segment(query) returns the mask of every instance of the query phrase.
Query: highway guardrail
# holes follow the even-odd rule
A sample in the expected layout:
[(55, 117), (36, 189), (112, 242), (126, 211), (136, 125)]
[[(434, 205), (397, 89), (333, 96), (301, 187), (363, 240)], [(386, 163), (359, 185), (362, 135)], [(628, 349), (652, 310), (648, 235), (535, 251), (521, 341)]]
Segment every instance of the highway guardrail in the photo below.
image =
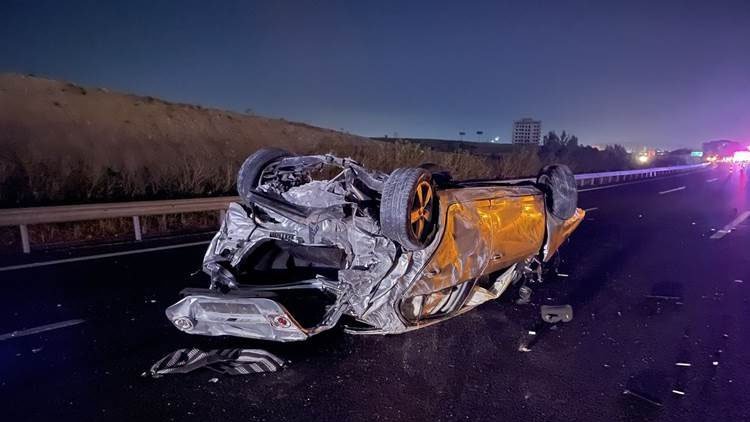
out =
[[(218, 211), (222, 220), (228, 204), (240, 200), (237, 196), (172, 200), (163, 200), (94, 204), (39, 207), (0, 209), (0, 226), (19, 226), (23, 253), (30, 253), (31, 247), (28, 231), (28, 225), (41, 224), (62, 223), (119, 218), (132, 218), (135, 241), (142, 241), (140, 218), (144, 216)], [(655, 177), (703, 168), (709, 164), (690, 165), (582, 174), (575, 175), (578, 187), (617, 183), (630, 180)], [(534, 178), (508, 180), (508, 182), (530, 181)]]

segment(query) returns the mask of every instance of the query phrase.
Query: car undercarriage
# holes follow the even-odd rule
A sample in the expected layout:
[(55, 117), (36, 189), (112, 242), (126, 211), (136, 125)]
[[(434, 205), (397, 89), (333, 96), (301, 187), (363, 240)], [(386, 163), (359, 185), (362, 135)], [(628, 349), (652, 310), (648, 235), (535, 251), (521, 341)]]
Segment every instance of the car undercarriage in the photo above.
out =
[[(445, 172), (428, 166), (395, 170), (391, 175), (366, 169), (356, 162), (329, 155), (295, 156), (283, 150), (267, 149), (258, 151), (246, 160), (237, 179), (241, 202), (229, 204), (223, 223), (204, 256), (203, 269), (211, 278), (207, 289), (184, 289), (184, 298), (167, 309), (167, 316), (179, 330), (192, 334), (225, 335), (281, 341), (303, 340), (336, 325), (344, 314), (357, 323), (349, 328), (350, 332), (392, 334), (423, 327), (469, 310), (482, 303), (500, 296), (512, 283), (541, 279), (541, 263), (548, 260), (582, 220), (583, 211), (575, 207), (575, 194), (570, 192), (571, 173), (565, 168), (545, 173), (535, 182), (508, 183), (494, 180), (456, 182)], [(564, 183), (544, 180), (542, 176), (557, 178), (568, 175)]]

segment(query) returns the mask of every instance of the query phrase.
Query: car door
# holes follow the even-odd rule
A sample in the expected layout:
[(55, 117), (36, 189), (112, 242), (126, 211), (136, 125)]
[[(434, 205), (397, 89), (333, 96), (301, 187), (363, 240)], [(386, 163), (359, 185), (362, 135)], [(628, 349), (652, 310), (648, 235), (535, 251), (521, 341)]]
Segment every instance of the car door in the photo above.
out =
[(488, 264), (484, 272), (488, 273), (502, 269), (539, 253), (544, 240), (545, 228), (545, 211), (543, 194), (509, 194), (494, 198), (490, 202), (490, 209), (489, 216), (492, 233), (492, 241), (491, 252)]
[(487, 199), (471, 200), (451, 203), (445, 211), (445, 225), (440, 234), (439, 244), (423, 271), (421, 277), (413, 287), (410, 294), (425, 294), (443, 289), (475, 278), (481, 275), (484, 271), (489, 259), (492, 246), (492, 221), (491, 200)]

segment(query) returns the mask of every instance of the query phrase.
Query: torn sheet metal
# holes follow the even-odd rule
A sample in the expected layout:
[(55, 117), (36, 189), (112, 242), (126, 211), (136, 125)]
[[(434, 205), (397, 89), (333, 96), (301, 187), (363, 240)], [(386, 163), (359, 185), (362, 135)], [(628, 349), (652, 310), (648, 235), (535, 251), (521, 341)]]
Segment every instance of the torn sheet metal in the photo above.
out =
[(520, 273), (516, 270), (516, 265), (513, 265), (495, 279), (491, 286), (487, 287), (475, 286), (470, 297), (469, 298), (466, 303), (466, 307), (473, 307), (481, 304), (485, 302), (499, 298), (510, 285), (519, 278)]
[[(394, 334), (425, 326), (466, 311), (486, 301), (499, 297), (509, 284), (521, 277), (525, 262), (543, 253), (551, 254), (581, 221), (583, 210), (567, 221), (552, 221), (545, 208), (544, 193), (531, 183), (513, 185), (497, 181), (450, 183), (437, 189), (438, 209), (437, 227), (433, 240), (419, 250), (406, 250), (381, 232), (379, 218), (380, 196), (388, 176), (367, 170), (350, 160), (327, 156), (285, 157), (275, 168), (284, 170), (284, 181), (265, 184), (250, 192), (248, 202), (230, 204), (221, 227), (213, 239), (204, 257), (203, 269), (211, 278), (210, 288), (189, 295), (167, 309), (167, 316), (177, 328), (188, 333), (207, 335), (226, 335), (278, 341), (298, 341), (331, 328), (345, 315), (365, 325), (365, 332)], [(289, 179), (301, 167), (333, 164), (344, 169), (331, 180)]]

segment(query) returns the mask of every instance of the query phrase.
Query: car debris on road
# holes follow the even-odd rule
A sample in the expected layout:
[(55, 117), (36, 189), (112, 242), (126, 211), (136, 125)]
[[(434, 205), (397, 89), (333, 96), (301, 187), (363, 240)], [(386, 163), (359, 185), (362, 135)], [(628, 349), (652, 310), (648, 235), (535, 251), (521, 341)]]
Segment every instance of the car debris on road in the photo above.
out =
[[(284, 365), (284, 361), (270, 352), (258, 349), (231, 349), (203, 351), (195, 349), (180, 349), (168, 354), (152, 365), (150, 369), (141, 375), (158, 378), (164, 375), (192, 372), (197, 369), (204, 368), (220, 373), (230, 375), (243, 375), (252, 373), (275, 372), (281, 369)], [(219, 378), (213, 378), (217, 381), (209, 380), (209, 382), (217, 382)]]
[[(386, 334), (401, 333), (432, 324), (467, 311), (484, 302), (498, 298), (511, 284), (541, 280), (541, 265), (550, 260), (583, 219), (585, 212), (577, 207), (577, 191), (573, 173), (562, 165), (545, 166), (535, 182), (506, 182), (498, 180), (454, 181), (447, 172), (430, 165), (394, 170), (390, 175), (366, 169), (353, 160), (329, 155), (296, 156), (279, 149), (263, 149), (250, 156), (242, 166), (237, 180), (241, 202), (230, 204), (221, 227), (207, 250), (202, 268), (212, 278), (208, 289), (183, 289), (184, 298), (166, 310), (167, 317), (178, 329), (191, 334), (224, 335), (280, 341), (300, 341), (333, 327), (345, 314), (359, 324), (348, 332)], [(316, 180), (316, 176), (334, 174), (331, 169), (339, 172), (329, 180)]]
[(543, 320), (548, 323), (553, 324), (560, 322), (570, 322), (573, 318), (573, 310), (571, 305), (541, 305), (540, 312)]

